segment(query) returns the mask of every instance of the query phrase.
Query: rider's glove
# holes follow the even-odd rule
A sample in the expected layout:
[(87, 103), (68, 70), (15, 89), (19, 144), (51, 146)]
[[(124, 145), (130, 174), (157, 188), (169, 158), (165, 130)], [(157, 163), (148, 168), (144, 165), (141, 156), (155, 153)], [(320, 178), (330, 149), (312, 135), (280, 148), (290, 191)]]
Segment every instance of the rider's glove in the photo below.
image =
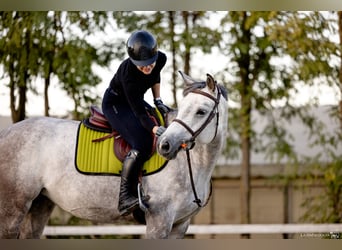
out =
[(166, 128), (162, 126), (159, 126), (156, 132), (156, 136), (160, 137), (158, 136), (160, 136), (165, 132)]
[(159, 111), (163, 116), (167, 113), (171, 111), (171, 108), (170, 108), (164, 104), (163, 103), (161, 99), (160, 98), (156, 98), (155, 100), (154, 98), (154, 103), (156, 107), (157, 107)]

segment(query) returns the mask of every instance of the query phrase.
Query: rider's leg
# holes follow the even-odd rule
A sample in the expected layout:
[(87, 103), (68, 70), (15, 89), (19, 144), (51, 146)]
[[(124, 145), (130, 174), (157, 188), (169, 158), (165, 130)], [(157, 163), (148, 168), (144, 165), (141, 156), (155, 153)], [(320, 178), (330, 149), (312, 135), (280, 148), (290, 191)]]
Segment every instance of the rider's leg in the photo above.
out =
[(143, 164), (143, 160), (141, 158), (139, 151), (132, 149), (127, 155), (123, 163), (123, 168), (121, 174), (121, 179), (119, 199), (118, 208), (120, 215), (127, 215), (131, 212), (138, 207), (139, 203), (138, 199), (135, 194), (138, 182), (139, 174), (141, 170)]
[(138, 177), (144, 163), (150, 156), (153, 140), (151, 132), (146, 130), (141, 124), (139, 119), (135, 115), (127, 104), (119, 103), (111, 103), (116, 98), (111, 98), (111, 93), (106, 92), (102, 106), (102, 110), (112, 127), (114, 129), (125, 139), (132, 149), (126, 157), (123, 163), (123, 169), (121, 174), (121, 178), (119, 202), (119, 207), (120, 214), (124, 215), (129, 213), (135, 209), (138, 205), (137, 192)]

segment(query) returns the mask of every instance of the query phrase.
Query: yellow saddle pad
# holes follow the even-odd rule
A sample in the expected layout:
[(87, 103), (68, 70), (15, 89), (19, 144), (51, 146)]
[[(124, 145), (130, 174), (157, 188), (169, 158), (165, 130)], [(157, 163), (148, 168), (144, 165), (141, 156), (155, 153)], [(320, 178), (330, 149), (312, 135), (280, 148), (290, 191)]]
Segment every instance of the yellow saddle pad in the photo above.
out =
[[(80, 173), (94, 175), (114, 175), (121, 176), (122, 162), (114, 155), (113, 148), (115, 138), (113, 137), (107, 139), (99, 142), (91, 142), (95, 139), (101, 138), (109, 134), (97, 131), (88, 128), (81, 122), (78, 129), (75, 156), (75, 167)], [(157, 153), (155, 152), (148, 161), (145, 162), (143, 166), (143, 175), (149, 175), (158, 172), (166, 166), (168, 161)]]

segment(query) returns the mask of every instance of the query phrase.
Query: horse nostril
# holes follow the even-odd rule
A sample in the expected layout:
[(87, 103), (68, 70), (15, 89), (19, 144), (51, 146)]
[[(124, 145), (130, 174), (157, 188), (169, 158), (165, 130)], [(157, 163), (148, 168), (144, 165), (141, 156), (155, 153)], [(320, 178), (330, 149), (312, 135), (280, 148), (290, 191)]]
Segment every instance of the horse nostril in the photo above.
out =
[(162, 152), (169, 152), (170, 148), (170, 143), (167, 141), (165, 141), (161, 144), (161, 148)]

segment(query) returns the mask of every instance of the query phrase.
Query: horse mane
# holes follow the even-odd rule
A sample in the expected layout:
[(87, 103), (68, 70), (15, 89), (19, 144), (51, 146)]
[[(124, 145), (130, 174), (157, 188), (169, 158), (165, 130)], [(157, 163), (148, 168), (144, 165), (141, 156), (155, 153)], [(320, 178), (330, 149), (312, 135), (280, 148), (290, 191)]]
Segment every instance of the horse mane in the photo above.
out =
[(220, 88), (222, 96), (223, 96), (225, 100), (228, 100), (228, 95), (227, 97), (228, 93), (228, 92), (224, 85), (220, 84), (218, 84), (216, 85)]
[[(196, 89), (202, 89), (206, 86), (206, 82), (204, 81), (202, 82), (195, 82), (192, 84), (186, 84), (186, 85), (183, 91), (183, 96), (185, 96), (191, 92)], [(220, 90), (223, 97), (227, 100), (227, 89), (221, 84), (217, 84), (217, 85)]]

